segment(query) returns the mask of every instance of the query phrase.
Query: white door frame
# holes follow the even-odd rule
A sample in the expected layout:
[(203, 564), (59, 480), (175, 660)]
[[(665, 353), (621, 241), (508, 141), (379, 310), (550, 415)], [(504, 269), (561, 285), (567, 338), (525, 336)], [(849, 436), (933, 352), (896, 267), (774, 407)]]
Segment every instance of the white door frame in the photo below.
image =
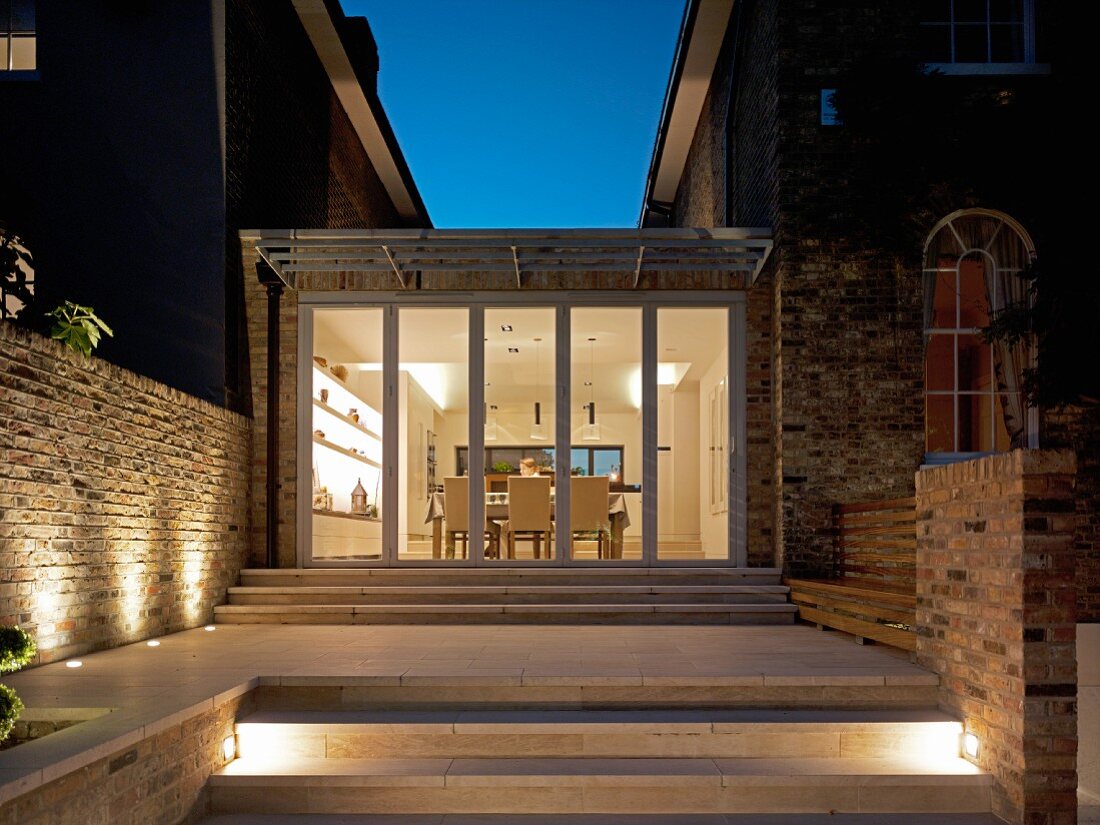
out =
[[(414, 567), (487, 567), (568, 566), (572, 567), (705, 566), (745, 566), (747, 562), (746, 359), (746, 299), (744, 291), (531, 291), (515, 292), (429, 292), (303, 291), (298, 293), (297, 494), (297, 555), (299, 567), (351, 568), (389, 566)], [(637, 560), (579, 560), (571, 558), (569, 531), (556, 531), (556, 551), (554, 559), (503, 562), (484, 558), (484, 547), (473, 545), (467, 559), (399, 560), (398, 555), (398, 440), (386, 423), (398, 420), (399, 310), (404, 307), (434, 307), (466, 307), (469, 312), (469, 477), (478, 479), (484, 475), (484, 309), (502, 306), (553, 307), (556, 312), (555, 361), (555, 451), (556, 511), (567, 518), (569, 510), (569, 460), (559, 460), (571, 451), (571, 386), (570, 309), (574, 307), (640, 307), (643, 319), (642, 346), (642, 558)], [(657, 549), (657, 309), (665, 307), (711, 307), (727, 305), (729, 398), (727, 427), (729, 432), (728, 553), (727, 559), (659, 560)], [(383, 308), (383, 551), (381, 560), (319, 561), (312, 560), (312, 348), (315, 310), (321, 308)], [(484, 510), (484, 485), (471, 485), (469, 524), (481, 524)]]

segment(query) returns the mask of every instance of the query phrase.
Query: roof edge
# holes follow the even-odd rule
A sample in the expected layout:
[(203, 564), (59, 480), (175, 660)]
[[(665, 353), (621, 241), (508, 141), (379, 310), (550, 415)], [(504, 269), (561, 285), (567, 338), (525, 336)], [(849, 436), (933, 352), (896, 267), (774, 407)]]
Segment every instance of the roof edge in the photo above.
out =
[(431, 226), (431, 220), (377, 93), (363, 87), (348, 53), (327, 0), (291, 0), (294, 8), (329, 79), (331, 84), (395, 209), (405, 224)]

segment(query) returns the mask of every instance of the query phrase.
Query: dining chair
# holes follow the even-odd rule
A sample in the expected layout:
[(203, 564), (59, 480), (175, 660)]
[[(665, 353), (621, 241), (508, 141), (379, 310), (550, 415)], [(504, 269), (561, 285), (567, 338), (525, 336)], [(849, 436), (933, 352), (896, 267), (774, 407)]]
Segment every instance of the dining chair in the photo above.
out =
[(462, 558), (466, 558), (469, 539), (469, 478), (464, 476), (458, 477), (444, 477), (443, 481), (445, 501), (445, 545), (453, 557), (457, 541), (461, 542)]
[(533, 552), (536, 559), (541, 557), (540, 549), (543, 542), (546, 543), (548, 558), (550, 554), (550, 540), (552, 528), (550, 496), (550, 477), (530, 477), (510, 476), (507, 481), (508, 487), (508, 555), (510, 559), (515, 559), (515, 542), (517, 538), (531, 539), (533, 546)]
[(597, 543), (597, 558), (602, 559), (610, 547), (609, 490), (609, 478), (605, 476), (593, 476), (589, 477), (572, 477), (570, 484), (570, 531), (573, 539), (591, 540), (594, 538)]

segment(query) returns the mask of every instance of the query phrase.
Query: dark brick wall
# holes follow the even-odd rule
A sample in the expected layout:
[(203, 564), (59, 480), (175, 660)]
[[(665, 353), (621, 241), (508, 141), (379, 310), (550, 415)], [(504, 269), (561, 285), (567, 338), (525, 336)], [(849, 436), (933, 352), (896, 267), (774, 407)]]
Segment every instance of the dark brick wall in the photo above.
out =
[(226, 286), (231, 347), (226, 363), (233, 406), (250, 411), (251, 375), (257, 360), (249, 357), (243, 279), (255, 279), (254, 271), (242, 272), (239, 230), (261, 228), (342, 228), (397, 227), (403, 224), (337, 96), (290, 0), (228, 0), (226, 7), (226, 129), (227, 271)]
[[(821, 90), (841, 87), (878, 60), (917, 59), (916, 5), (898, 0), (870, 5), (798, 0), (751, 0), (743, 5), (722, 52), (689, 156), (673, 212), (676, 225), (725, 222), (773, 226), (776, 245), (766, 274), (753, 290), (770, 290), (772, 459), (777, 519), (773, 533), (778, 557), (792, 574), (824, 574), (833, 548), (829, 517), (832, 503), (913, 494), (913, 475), (923, 455), (923, 290), (919, 269), (923, 236), (944, 214), (973, 205), (999, 209), (1021, 221), (1041, 248), (1052, 236), (1047, 160), (1028, 123), (1047, 123), (1056, 115), (1057, 61), (1051, 77), (929, 77), (912, 100), (917, 138), (878, 150), (889, 162), (892, 182), (869, 180), (865, 135), (848, 126), (821, 126)], [(944, 185), (926, 186), (911, 158), (921, 153), (920, 130), (935, 131), (938, 115), (947, 117), (969, 104), (984, 114), (987, 130), (1003, 124), (994, 141), (983, 139), (958, 147), (962, 162), (943, 173)], [(863, 194), (898, 180), (915, 191), (904, 213), (869, 215)], [(1077, 542), (1085, 555), (1097, 553), (1094, 528), (1084, 528)], [(1095, 524), (1094, 505), (1082, 504), (1085, 524)], [(727, 100), (733, 100), (726, 162)], [(1028, 158), (1028, 173), (1022, 175), (1018, 158)], [(1047, 29), (1048, 60), (1056, 55)], [(914, 90), (899, 87), (905, 100)]]

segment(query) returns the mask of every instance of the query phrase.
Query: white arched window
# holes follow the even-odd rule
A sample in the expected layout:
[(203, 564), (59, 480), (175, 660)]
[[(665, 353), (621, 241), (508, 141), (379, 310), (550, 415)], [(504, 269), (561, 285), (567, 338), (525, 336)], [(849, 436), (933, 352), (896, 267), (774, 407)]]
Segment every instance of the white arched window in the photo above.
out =
[(33, 259), (29, 251), (18, 236), (5, 230), (4, 226), (0, 223), (0, 318), (11, 318), (18, 314), (34, 295), (34, 268)]
[(1019, 275), (1035, 256), (1034, 246), (1025, 230), (1008, 216), (988, 209), (970, 209), (953, 213), (938, 223), (929, 236), (924, 254), (925, 408), (926, 463), (944, 463), (969, 454), (998, 452), (1020, 447), (1037, 446), (1037, 415), (1027, 407), (1021, 390), (1024, 370), (1034, 366), (1034, 349), (1027, 341), (1016, 344), (985, 343), (979, 331), (989, 324), (990, 316), (1010, 305), (1028, 300), (1028, 283)]

